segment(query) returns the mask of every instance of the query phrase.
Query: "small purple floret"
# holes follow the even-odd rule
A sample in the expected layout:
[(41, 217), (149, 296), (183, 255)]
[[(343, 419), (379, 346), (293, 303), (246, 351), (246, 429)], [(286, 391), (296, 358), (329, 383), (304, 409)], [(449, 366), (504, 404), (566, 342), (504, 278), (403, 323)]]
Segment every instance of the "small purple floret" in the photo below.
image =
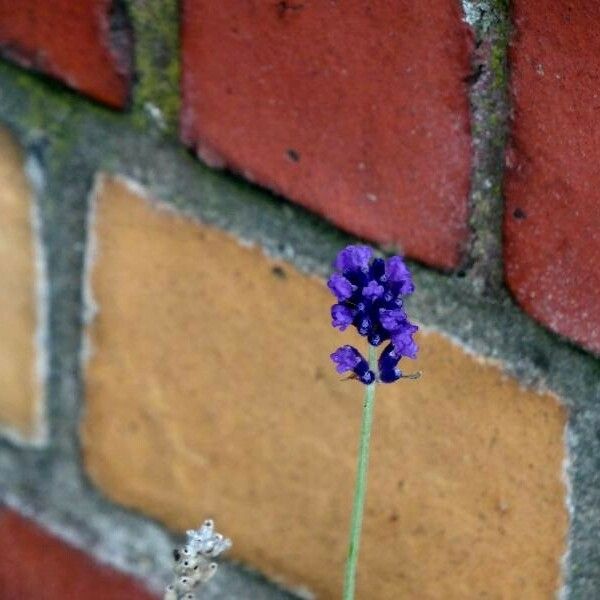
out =
[(372, 250), (369, 246), (350, 245), (338, 253), (334, 265), (335, 269), (342, 272), (353, 270), (363, 270), (367, 269), (370, 260), (372, 256)]
[(405, 295), (411, 294), (414, 290), (411, 273), (401, 257), (397, 256), (394, 256), (387, 259), (385, 263), (385, 273), (387, 280), (400, 285), (398, 293)]
[(414, 333), (418, 330), (418, 326), (408, 323), (406, 327), (397, 331), (392, 334), (392, 341), (398, 353), (402, 356), (414, 359), (416, 356), (418, 348), (413, 338)]
[(346, 345), (339, 348), (331, 354), (331, 360), (335, 363), (337, 372), (342, 373), (350, 371), (355, 375), (358, 380), (367, 385), (373, 383), (376, 378), (375, 374), (369, 368), (368, 362), (366, 360), (357, 349), (350, 345)]
[(368, 285), (363, 288), (362, 294), (363, 296), (372, 300), (376, 298), (379, 298), (383, 296), (385, 291), (383, 286), (376, 281), (372, 279), (368, 284)]
[(339, 348), (330, 355), (331, 359), (335, 363), (337, 372), (342, 373), (349, 371), (353, 371), (357, 364), (364, 359), (357, 349), (350, 345), (346, 345)]
[(383, 328), (389, 331), (395, 331), (402, 327), (406, 321), (407, 317), (405, 312), (400, 309), (380, 309), (379, 312), (380, 321)]
[(332, 325), (337, 328), (341, 331), (344, 331), (348, 326), (352, 324), (354, 317), (354, 311), (350, 308), (342, 304), (334, 304), (331, 309), (332, 321)]
[(338, 273), (334, 273), (330, 278), (327, 285), (334, 295), (337, 297), (338, 301), (342, 301), (351, 297), (356, 287), (342, 275)]

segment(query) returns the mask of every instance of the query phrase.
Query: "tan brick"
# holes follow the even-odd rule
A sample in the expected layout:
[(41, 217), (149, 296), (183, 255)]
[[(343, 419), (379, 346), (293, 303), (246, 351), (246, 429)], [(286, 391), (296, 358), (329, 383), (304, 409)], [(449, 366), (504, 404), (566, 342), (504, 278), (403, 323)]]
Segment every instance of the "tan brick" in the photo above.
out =
[[(321, 282), (301, 274), (288, 265), (271, 262), (258, 249), (243, 247), (227, 235), (157, 207), (116, 179), (106, 179), (98, 189), (95, 228), (97, 251), (90, 281), (99, 312), (89, 332), (93, 351), (86, 378), (87, 402), (83, 426), (85, 461), (92, 478), (112, 499), (142, 510), (179, 530), (196, 525), (207, 515), (215, 517), (225, 533), (234, 539), (233, 556), (289, 583), (305, 585), (321, 598), (339, 598), (354, 472), (362, 388), (354, 382), (340, 382), (329, 362), (328, 353), (351, 338), (328, 327), (329, 294)], [(373, 599), (551, 598), (559, 583), (559, 561), (564, 551), (567, 520), (562, 472), (565, 413), (553, 397), (524, 390), (494, 367), (474, 358), (437, 333), (420, 335), (421, 355), (414, 367), (425, 371), (422, 380), (381, 387), (377, 402), (372, 465), (360, 568), (359, 597)]]
[(0, 427), (9, 434), (34, 441), (39, 439), (42, 433), (41, 420), (42, 401), (40, 380), (37, 370), (35, 340), (37, 324), (35, 250), (31, 215), (32, 207), (32, 194), (24, 170), (23, 156), (20, 149), (6, 129), (0, 128), (0, 326), (2, 338), (0, 345)]

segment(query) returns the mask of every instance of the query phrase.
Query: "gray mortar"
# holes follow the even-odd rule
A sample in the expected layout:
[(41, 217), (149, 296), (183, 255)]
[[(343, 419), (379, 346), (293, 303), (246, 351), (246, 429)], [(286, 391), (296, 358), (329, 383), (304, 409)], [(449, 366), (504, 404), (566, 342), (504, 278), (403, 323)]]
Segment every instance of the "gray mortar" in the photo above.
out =
[[(7, 123), (46, 170), (46, 187), (39, 200), (50, 285), (48, 412), (50, 436), (46, 452), (19, 447), (7, 440), (0, 443), (0, 497), (110, 564), (140, 576), (157, 590), (167, 580), (173, 539), (162, 527), (139, 514), (111, 503), (88, 482), (82, 467), (77, 433), (82, 400), (80, 360), (83, 306), (81, 292), (87, 201), (94, 175), (99, 169), (123, 175), (145, 185), (150, 193), (182, 212), (263, 248), (268, 255), (291, 262), (301, 271), (323, 277), (337, 249), (354, 240), (315, 216), (230, 175), (210, 171), (186, 152), (174, 138), (140, 131), (139, 112), (117, 115), (50, 83), (0, 63), (0, 121)], [(479, 183), (473, 183), (474, 220), (473, 258), (465, 277), (443, 275), (412, 262), (417, 289), (408, 309), (423, 324), (446, 334), (469, 351), (491, 359), (528, 387), (554, 392), (570, 410), (568, 435), (571, 525), (565, 568), (564, 599), (579, 600), (600, 597), (600, 562), (597, 549), (600, 508), (599, 466), (600, 394), (600, 364), (597, 359), (537, 325), (516, 307), (500, 282), (500, 195), (487, 196)], [(291, 597), (235, 566), (226, 564), (206, 597), (257, 598)], [(489, 151), (474, 168), (474, 178), (483, 183), (487, 174), (499, 183), (498, 159), (503, 138), (485, 142)], [(490, 2), (468, 3), (471, 20), (476, 6), (491, 6)], [(489, 279), (482, 275), (489, 268), (494, 275)], [(491, 13), (478, 11), (488, 19)]]
[(570, 416), (568, 435), (569, 452), (572, 459), (568, 469), (568, 473), (571, 489), (571, 497), (577, 501), (572, 508), (571, 532), (566, 560), (567, 578), (563, 598), (582, 600), (591, 600), (599, 597), (600, 565), (600, 506), (598, 499), (600, 484), (600, 416), (597, 405), (588, 409), (572, 410)]
[(470, 224), (472, 233), (466, 267), (467, 275), (472, 282), (477, 293), (494, 297), (503, 286), (502, 243), (502, 226), (503, 212), (502, 183), (508, 112), (507, 81), (507, 54), (509, 23), (507, 0), (463, 0), (465, 19), (472, 27), (475, 45), (472, 57), (472, 75), (469, 82), (469, 94), (471, 113), (472, 159), (470, 202)]

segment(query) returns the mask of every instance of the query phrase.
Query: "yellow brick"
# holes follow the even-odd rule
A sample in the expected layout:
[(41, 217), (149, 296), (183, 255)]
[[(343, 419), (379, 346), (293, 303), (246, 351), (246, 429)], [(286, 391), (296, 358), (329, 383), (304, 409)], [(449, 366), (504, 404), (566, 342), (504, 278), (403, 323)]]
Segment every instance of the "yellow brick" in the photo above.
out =
[[(226, 235), (157, 207), (116, 179), (105, 179), (98, 190), (95, 229), (97, 249), (90, 282), (99, 312), (89, 331), (93, 354), (86, 375), (87, 402), (83, 427), (85, 461), (92, 478), (109, 496), (183, 531), (210, 515), (234, 541), (233, 556), (289, 583), (306, 586), (322, 598), (339, 598), (354, 474), (362, 389), (356, 382), (339, 382), (328, 359), (329, 352), (352, 338), (329, 328), (329, 294), (322, 283), (266, 258), (258, 249), (243, 247)], [(477, 360), (439, 334), (421, 334), (421, 358), (410, 366), (425, 371), (422, 380), (381, 387), (377, 402), (373, 452), (359, 579), (360, 599), (551, 598), (557, 588), (567, 522), (562, 478), (564, 411), (552, 397), (525, 391), (494, 367)]]
[(0, 127), (0, 328), (2, 339), (0, 346), (0, 427), (10, 435), (35, 441), (41, 437), (41, 386), (37, 371), (35, 339), (37, 325), (35, 251), (31, 216), (32, 204), (32, 194), (23, 167), (23, 157), (19, 147), (6, 130)]

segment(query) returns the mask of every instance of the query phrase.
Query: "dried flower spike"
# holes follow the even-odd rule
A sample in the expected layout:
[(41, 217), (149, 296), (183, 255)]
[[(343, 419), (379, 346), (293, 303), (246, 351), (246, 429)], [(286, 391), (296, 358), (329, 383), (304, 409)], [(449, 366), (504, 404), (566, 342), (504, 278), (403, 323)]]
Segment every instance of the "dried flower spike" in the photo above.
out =
[(212, 578), (217, 570), (217, 563), (208, 560), (218, 556), (232, 546), (231, 540), (214, 531), (214, 522), (209, 519), (204, 522), (198, 530), (187, 530), (187, 541), (183, 548), (174, 550), (174, 578), (171, 584), (165, 589), (164, 600), (192, 600), (196, 598), (194, 591), (198, 586)]

